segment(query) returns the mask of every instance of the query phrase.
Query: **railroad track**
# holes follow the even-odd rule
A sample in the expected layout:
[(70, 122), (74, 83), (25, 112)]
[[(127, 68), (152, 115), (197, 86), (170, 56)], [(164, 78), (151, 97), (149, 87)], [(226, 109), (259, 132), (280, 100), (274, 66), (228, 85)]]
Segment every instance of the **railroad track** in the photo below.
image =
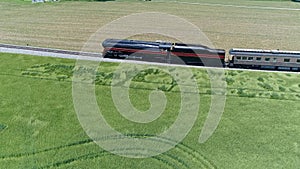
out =
[[(250, 69), (230, 68), (206, 67), (197, 66), (183, 65), (179, 65), (163, 63), (147, 62), (142, 61), (126, 60), (103, 58), (101, 53), (84, 52), (80, 51), (76, 51), (57, 49), (28, 46), (24, 46), (7, 44), (0, 44), (0, 52), (5, 53), (25, 54), (37, 56), (53, 57), (60, 58), (74, 59), (85, 60), (99, 61), (104, 62), (126, 63), (146, 64), (149, 65), (168, 66), (187, 67), (194, 68), (207, 69), (228, 70), (254, 71), (255, 72), (277, 72), (279, 71), (271, 70), (258, 70)], [(300, 72), (280, 71), (280, 73), (300, 74)]]
[(35, 51), (51, 53), (55, 53), (71, 55), (83, 56), (98, 57), (102, 57), (102, 54), (98, 53), (85, 52), (77, 51), (64, 50), (58, 49), (44, 48), (28, 46), (23, 46), (7, 44), (0, 44), (0, 48), (14, 49), (23, 50)]

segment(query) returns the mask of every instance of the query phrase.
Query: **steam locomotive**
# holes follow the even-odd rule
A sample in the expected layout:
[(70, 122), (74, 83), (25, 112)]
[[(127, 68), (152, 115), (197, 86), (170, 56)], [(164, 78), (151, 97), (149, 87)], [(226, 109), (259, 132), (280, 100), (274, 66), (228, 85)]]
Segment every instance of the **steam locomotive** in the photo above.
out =
[(281, 70), (290, 71), (300, 71), (300, 51), (265, 50), (253, 49), (240, 49), (234, 48), (229, 50), (229, 57), (225, 58), (226, 52), (224, 49), (214, 49), (206, 46), (193, 44), (174, 43), (158, 41), (154, 42), (148, 41), (112, 39), (107, 39), (102, 42), (103, 49), (103, 58), (121, 59), (138, 60), (144, 61), (177, 64), (214, 67), (234, 67), (238, 68), (259, 69)]

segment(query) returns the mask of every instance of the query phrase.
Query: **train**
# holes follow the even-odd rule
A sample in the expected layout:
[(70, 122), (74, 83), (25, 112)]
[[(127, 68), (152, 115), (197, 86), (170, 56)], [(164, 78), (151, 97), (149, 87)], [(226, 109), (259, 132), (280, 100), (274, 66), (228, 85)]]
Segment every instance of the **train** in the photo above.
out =
[(296, 71), (300, 71), (300, 51), (267, 50), (259, 49), (249, 49), (233, 48), (228, 51), (228, 56), (226, 57), (226, 49), (217, 49), (198, 44), (194, 44), (174, 43), (162, 41), (144, 41), (138, 40), (116, 39), (107, 39), (102, 42), (103, 50), (102, 56), (105, 58), (118, 59), (138, 60), (143, 61), (176, 64), (180, 64), (197, 66), (218, 67), (253, 69), (273, 70)]

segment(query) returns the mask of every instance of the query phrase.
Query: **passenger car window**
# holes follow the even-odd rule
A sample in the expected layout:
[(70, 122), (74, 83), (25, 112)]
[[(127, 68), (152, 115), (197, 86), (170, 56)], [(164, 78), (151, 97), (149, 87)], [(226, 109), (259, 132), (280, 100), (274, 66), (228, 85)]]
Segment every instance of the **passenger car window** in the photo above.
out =
[(248, 57), (248, 60), (253, 60), (253, 57)]
[(290, 59), (284, 59), (284, 62), (290, 62)]
[(237, 56), (236, 59), (240, 60), (242, 58), (239, 56)]
[(261, 61), (261, 57), (257, 57), (256, 59), (257, 61)]
[(265, 58), (265, 61), (270, 61), (270, 58)]
[(247, 57), (242, 57), (242, 60), (247, 60)]

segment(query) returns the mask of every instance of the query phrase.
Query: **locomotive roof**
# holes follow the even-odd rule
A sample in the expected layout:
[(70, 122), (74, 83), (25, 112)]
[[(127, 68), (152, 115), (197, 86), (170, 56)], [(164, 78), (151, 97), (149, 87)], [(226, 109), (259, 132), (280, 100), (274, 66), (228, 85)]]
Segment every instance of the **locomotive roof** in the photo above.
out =
[(154, 45), (158, 45), (162, 42), (143, 41), (139, 40), (135, 40), (119, 39), (107, 39), (102, 42), (104, 43), (108, 43), (123, 44), (145, 44)]
[(175, 43), (174, 48), (184, 49), (195, 50), (205, 50), (211, 52), (217, 52), (221, 53), (219, 52), (225, 53), (225, 50), (223, 49), (217, 49), (206, 47), (208, 46), (193, 44), (187, 44), (179, 43)]
[(169, 43), (163, 42), (165, 43), (160, 42), (142, 41), (138, 40), (134, 40), (118, 39), (107, 39), (103, 41), (102, 45), (105, 47), (121, 47), (119, 46), (126, 47), (142, 48), (146, 47), (147, 48), (159, 48), (160, 45), (169, 45), (171, 48), (171, 43)]
[[(148, 47), (157, 48), (162, 45), (169, 46), (170, 48), (172, 47), (172, 43), (170, 42), (166, 42), (158, 41), (154, 42), (150, 41), (132, 40), (122, 39), (106, 39), (103, 43), (102, 42), (103, 46), (107, 46), (111, 47), (115, 46), (119, 46), (138, 47)], [(215, 49), (207, 47), (207, 46), (195, 44), (194, 44), (175, 43), (174, 43), (173, 47), (177, 49), (196, 50), (205, 50), (210, 52), (214, 52), (225, 53), (225, 50), (221, 49)]]

